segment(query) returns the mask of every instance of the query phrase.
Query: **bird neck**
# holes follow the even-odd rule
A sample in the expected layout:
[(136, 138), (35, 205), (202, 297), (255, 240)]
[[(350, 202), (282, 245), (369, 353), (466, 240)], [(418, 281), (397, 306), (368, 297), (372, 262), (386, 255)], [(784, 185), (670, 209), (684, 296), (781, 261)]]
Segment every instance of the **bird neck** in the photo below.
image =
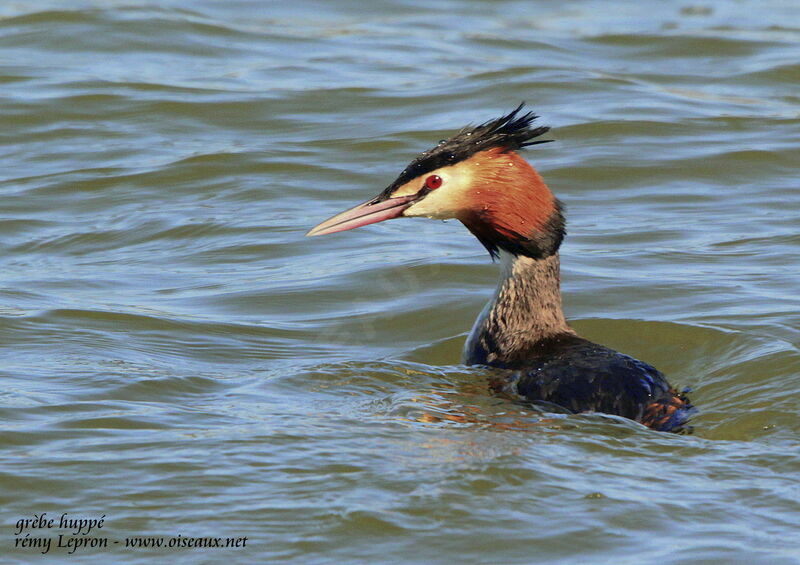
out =
[(575, 332), (569, 327), (563, 314), (560, 287), (560, 268), (559, 255), (555, 253), (545, 258), (537, 259), (501, 251), (502, 271), (500, 281), (495, 294), (475, 323), (465, 346), (464, 355), (466, 364), (481, 364), (505, 367), (520, 366), (545, 343), (561, 336), (574, 336)]

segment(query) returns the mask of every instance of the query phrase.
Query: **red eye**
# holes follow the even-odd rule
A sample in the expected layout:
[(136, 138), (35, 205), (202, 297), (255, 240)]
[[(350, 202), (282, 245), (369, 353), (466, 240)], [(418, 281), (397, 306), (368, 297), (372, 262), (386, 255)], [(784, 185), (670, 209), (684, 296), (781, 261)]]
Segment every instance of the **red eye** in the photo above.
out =
[(441, 187), (443, 183), (443, 179), (437, 175), (432, 175), (427, 177), (425, 181), (425, 187), (432, 190)]

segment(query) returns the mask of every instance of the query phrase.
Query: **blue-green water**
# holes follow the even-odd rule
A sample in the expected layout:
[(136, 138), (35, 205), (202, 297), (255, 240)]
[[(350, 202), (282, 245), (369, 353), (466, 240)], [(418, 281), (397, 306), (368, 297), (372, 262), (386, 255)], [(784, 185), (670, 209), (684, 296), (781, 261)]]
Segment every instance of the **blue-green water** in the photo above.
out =
[[(800, 9), (795, 2), (424, 2), (132, 2), (13, 2), (0, 5), (0, 76), (3, 126), (0, 130), (0, 369), (2, 553), (7, 562), (217, 563), (800, 563), (800, 330), (800, 195)], [(567, 207), (569, 235), (561, 252), (566, 313), (580, 333), (654, 364), (677, 386), (690, 386), (699, 411), (692, 436), (655, 433), (631, 422), (591, 415), (548, 417), (488, 393), (486, 372), (458, 364), (463, 337), (492, 291), (498, 273), (481, 247), (458, 222), (399, 220), (322, 238), (302, 237), (313, 224), (384, 189), (412, 157), (462, 126), (493, 118), (525, 99), (558, 141), (525, 152)], [(106, 520), (87, 537), (107, 540), (107, 548), (56, 548), (62, 513)], [(239, 548), (126, 548), (126, 538), (178, 538), (248, 538)], [(16, 534), (16, 521), (44, 513), (57, 524)], [(20, 546), (26, 536), (53, 540), (50, 552)]]

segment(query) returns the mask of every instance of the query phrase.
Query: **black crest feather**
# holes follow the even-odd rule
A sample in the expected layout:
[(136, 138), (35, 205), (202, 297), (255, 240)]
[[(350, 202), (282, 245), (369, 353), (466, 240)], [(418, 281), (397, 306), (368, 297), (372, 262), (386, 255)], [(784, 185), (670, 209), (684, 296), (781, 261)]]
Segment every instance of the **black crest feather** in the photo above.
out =
[(533, 127), (533, 122), (539, 117), (531, 111), (520, 114), (524, 106), (524, 101), (516, 109), (501, 117), (476, 126), (466, 126), (448, 140), (444, 140), (431, 149), (422, 153), (409, 164), (392, 184), (383, 191), (379, 198), (386, 198), (399, 187), (416, 177), (444, 166), (452, 165), (464, 160), (479, 152), (498, 147), (508, 150), (516, 150), (529, 146), (549, 142), (553, 140), (532, 140), (548, 132), (550, 128), (546, 126)]

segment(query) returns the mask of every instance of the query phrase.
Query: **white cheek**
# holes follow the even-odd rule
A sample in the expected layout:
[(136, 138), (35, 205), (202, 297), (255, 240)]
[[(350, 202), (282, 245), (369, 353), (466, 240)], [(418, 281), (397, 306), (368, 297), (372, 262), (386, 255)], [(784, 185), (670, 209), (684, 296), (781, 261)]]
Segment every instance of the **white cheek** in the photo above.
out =
[(455, 217), (461, 209), (460, 205), (464, 200), (464, 195), (469, 183), (469, 178), (461, 172), (461, 174), (447, 174), (439, 172), (444, 181), (441, 187), (432, 191), (420, 201), (408, 208), (402, 215), (409, 217), (426, 217), (436, 219), (450, 219)]
[(453, 203), (451, 199), (446, 196), (445, 191), (436, 190), (425, 197), (424, 199), (408, 208), (402, 215), (412, 217), (426, 217), (438, 219), (448, 219), (454, 217)]

